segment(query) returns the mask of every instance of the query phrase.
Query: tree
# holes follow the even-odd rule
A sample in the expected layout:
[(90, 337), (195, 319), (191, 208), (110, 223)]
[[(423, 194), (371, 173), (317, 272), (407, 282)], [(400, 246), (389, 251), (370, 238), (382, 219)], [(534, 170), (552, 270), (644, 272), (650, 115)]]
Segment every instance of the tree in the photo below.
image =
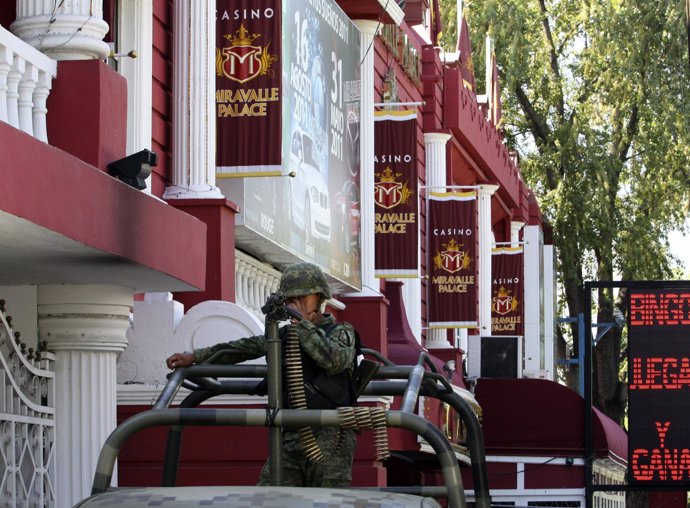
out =
[[(482, 69), (485, 35), (492, 34), (502, 87), (504, 126), (507, 143), (521, 154), (521, 171), (528, 186), (535, 192), (546, 220), (553, 226), (563, 307), (571, 317), (583, 311), (583, 281), (588, 280), (647, 280), (678, 276), (677, 261), (668, 253), (668, 233), (686, 223), (690, 193), (690, 94), (684, 0), (465, 0), (464, 7), (473, 41), (474, 69)], [(595, 405), (619, 423), (624, 421), (626, 394), (619, 367), (625, 345), (622, 330), (614, 327), (596, 344), (593, 361)], [(624, 310), (624, 294), (615, 301), (607, 289), (595, 294), (597, 322), (612, 322), (615, 306)], [(442, 41), (447, 51), (455, 51), (456, 23), (455, 0), (442, 0), (444, 31)], [(482, 91), (484, 77), (478, 73), (478, 90)], [(561, 335), (560, 350), (566, 349)]]

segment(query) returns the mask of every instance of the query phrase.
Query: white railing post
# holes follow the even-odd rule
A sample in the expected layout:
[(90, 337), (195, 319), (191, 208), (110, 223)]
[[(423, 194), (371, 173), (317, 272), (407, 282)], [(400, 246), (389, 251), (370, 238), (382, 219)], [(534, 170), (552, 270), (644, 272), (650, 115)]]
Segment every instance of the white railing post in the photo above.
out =
[(57, 62), (48, 57), (0, 26), (0, 121), (8, 123), (14, 127), (20, 129), (42, 141), (47, 142), (47, 130), (46, 125), (47, 109), (46, 104), (52, 85), (52, 80), (57, 74)]
[(28, 134), (34, 136), (33, 121), (33, 99), (34, 93), (38, 80), (38, 70), (32, 63), (26, 63), (24, 72), (20, 80), (18, 88), (19, 93), (18, 104), (19, 127)]
[(8, 82), (8, 75), (12, 68), (13, 62), (13, 53), (11, 49), (0, 46), (0, 121), (4, 122), (8, 122), (7, 98)]
[(13, 64), (7, 79), (7, 97), (8, 123), (14, 127), (20, 128), (19, 121), (18, 107), (19, 89), (19, 85), (22, 75), (25, 70), (25, 60), (18, 55), (15, 54), (13, 60)]
[(236, 303), (255, 315), (263, 321), (264, 316), (261, 309), (269, 295), (277, 290), (281, 272), (259, 261), (248, 255), (236, 250), (235, 253), (235, 281)]
[(38, 82), (34, 92), (33, 108), (32, 113), (34, 136), (38, 139), (44, 142), (48, 143), (47, 130), (47, 109), (46, 104), (52, 85), (52, 78), (46, 71), (39, 71)]

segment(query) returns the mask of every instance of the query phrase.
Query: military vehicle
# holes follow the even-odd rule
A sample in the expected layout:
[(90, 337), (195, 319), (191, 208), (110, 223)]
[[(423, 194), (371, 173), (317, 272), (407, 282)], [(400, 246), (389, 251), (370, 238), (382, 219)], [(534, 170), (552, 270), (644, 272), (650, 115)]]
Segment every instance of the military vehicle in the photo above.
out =
[[(115, 429), (104, 444), (98, 460), (91, 496), (75, 505), (84, 508), (117, 506), (121, 507), (158, 506), (166, 508), (209, 506), (238, 507), (400, 507), (436, 507), (442, 505), (434, 498), (444, 498), (450, 508), (465, 508), (466, 502), (458, 462), (453, 448), (442, 431), (413, 411), (419, 395), (437, 398), (455, 410), (467, 429), (467, 443), (470, 454), (474, 487), (474, 507), (491, 508), (483, 441), (479, 420), (470, 405), (454, 391), (446, 378), (438, 372), (426, 353), (421, 353), (416, 366), (397, 366), (376, 351), (367, 349), (361, 351), (369, 360), (361, 361), (356, 375), (357, 395), (402, 395), (401, 409), (397, 411), (366, 407), (340, 408), (336, 410), (282, 409), (281, 345), (278, 336), (278, 324), (291, 316), (292, 310), (285, 306), (283, 296), (273, 294), (262, 310), (266, 313), (267, 365), (213, 365), (213, 359), (223, 354), (221, 350), (204, 363), (174, 370), (152, 409), (131, 417)], [(282, 464), (282, 426), (297, 428), (325, 426), (376, 430), (380, 456), (385, 456), (387, 427), (404, 428), (422, 437), (433, 449), (440, 463), (445, 487), (406, 487), (327, 489), (281, 486)], [(269, 427), (270, 486), (223, 486), (175, 487), (182, 429), (183, 425), (228, 425)], [(117, 456), (125, 442), (136, 432), (158, 425), (170, 426), (161, 487), (114, 487), (110, 486)], [(219, 394), (254, 394), (259, 378), (268, 380), (268, 409), (223, 409), (197, 408), (199, 404)], [(181, 386), (191, 391), (176, 409), (169, 406)]]

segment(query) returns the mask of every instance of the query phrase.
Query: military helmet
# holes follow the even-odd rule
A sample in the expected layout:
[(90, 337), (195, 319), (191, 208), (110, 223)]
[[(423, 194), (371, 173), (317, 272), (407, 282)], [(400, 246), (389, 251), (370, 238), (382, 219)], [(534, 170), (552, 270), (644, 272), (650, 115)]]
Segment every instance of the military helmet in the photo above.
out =
[(297, 297), (312, 294), (320, 294), (329, 300), (332, 296), (331, 290), (324, 274), (319, 267), (311, 263), (301, 262), (289, 266), (282, 272), (278, 291), (286, 297)]

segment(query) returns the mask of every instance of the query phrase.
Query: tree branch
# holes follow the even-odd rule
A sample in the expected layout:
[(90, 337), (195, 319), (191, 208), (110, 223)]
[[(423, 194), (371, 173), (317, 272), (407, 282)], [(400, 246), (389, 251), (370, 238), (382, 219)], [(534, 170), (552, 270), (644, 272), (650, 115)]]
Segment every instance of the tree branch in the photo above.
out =
[(520, 105), (530, 125), (532, 126), (531, 131), (534, 136), (538, 144), (540, 143), (544, 145), (548, 144), (549, 137), (548, 128), (537, 113), (526, 94), (520, 85), (516, 83), (515, 90)]
[[(537, 145), (543, 147), (549, 147), (554, 149), (553, 144), (550, 140), (550, 133), (546, 124), (539, 116), (520, 84), (516, 83), (515, 88), (515, 92), (521, 107), (530, 126), (530, 131), (535, 139)], [(550, 165), (545, 168), (546, 173), (547, 183), (550, 189), (555, 189), (557, 185), (556, 177), (553, 170)]]
[(539, 0), (540, 8), (542, 15), (542, 24), (544, 29), (544, 33), (548, 44), (550, 57), (550, 65), (553, 73), (558, 82), (559, 94), (557, 109), (560, 117), (563, 118), (565, 109), (564, 100), (561, 86), (562, 80), (558, 63), (558, 55), (551, 31), (548, 21), (547, 10), (545, 4), (545, 0)]

